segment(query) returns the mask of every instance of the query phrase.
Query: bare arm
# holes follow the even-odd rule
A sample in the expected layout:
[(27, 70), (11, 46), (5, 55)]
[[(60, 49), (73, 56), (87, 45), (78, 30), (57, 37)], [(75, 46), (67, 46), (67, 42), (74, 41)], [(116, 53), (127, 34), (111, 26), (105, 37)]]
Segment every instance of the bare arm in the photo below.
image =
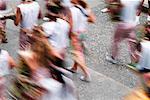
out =
[(14, 23), (17, 27), (18, 26), (22, 19), (22, 17), (21, 13), (20, 8), (17, 8), (16, 15), (16, 20), (15, 18)]
[(95, 15), (94, 14), (89, 7), (87, 10), (89, 14), (88, 18), (88, 22), (93, 23), (95, 23), (96, 19)]
[(12, 57), (10, 55), (8, 58), (10, 67), (11, 69), (15, 67), (16, 65), (16, 64)]

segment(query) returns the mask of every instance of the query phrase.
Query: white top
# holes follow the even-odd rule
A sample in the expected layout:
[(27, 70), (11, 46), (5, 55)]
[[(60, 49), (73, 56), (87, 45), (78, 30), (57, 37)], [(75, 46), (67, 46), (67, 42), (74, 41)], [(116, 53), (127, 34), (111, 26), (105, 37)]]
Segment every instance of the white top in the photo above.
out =
[(124, 7), (122, 9), (122, 14), (121, 18), (124, 22), (131, 23), (135, 23), (136, 25), (136, 14), (137, 8), (139, 5), (141, 0), (121, 0), (121, 4), (122, 3)]
[(150, 69), (150, 41), (144, 41), (140, 44), (142, 45), (142, 49), (141, 56), (138, 66), (139, 69), (143, 68)]
[[(80, 22), (79, 27), (80, 25), (79, 30), (79, 32), (82, 33), (86, 31), (87, 29), (88, 21), (87, 23), (89, 13), (88, 12), (88, 11), (81, 6), (78, 5), (78, 6), (81, 10), (80, 9), (81, 17)], [(81, 11), (82, 9), (82, 13)], [(83, 15), (83, 13), (84, 13), (84, 14)]]
[(62, 19), (60, 19), (58, 18), (56, 22), (57, 22), (56, 29), (56, 31), (55, 31), (57, 35), (58, 39), (57, 37), (57, 43), (58, 47), (56, 47), (61, 49), (62, 48), (66, 48), (68, 46), (69, 42), (69, 38), (68, 37), (70, 29), (70, 26), (68, 22)]
[(36, 83), (40, 85), (42, 87), (48, 91), (41, 96), (40, 100), (62, 100), (60, 96), (61, 96), (60, 94), (63, 86), (62, 85), (61, 83), (55, 80), (50, 77), (51, 76), (49, 72), (49, 69), (46, 68), (42, 66), (43, 67), (37, 67), (37, 68), (34, 72), (32, 76)]
[(64, 5), (67, 7), (71, 7), (71, 1), (69, 0), (63, 0)]
[(56, 22), (46, 22), (41, 25), (42, 26), (44, 31), (47, 37), (48, 36), (49, 36), (49, 40), (52, 45), (53, 46), (57, 49), (63, 49), (67, 47), (69, 43), (68, 35), (70, 27), (69, 23), (62, 19), (60, 19), (58, 18)]
[(44, 31), (46, 36), (48, 37), (52, 35), (54, 33), (56, 25), (56, 22), (52, 21), (50, 22), (45, 22), (41, 25)]
[(42, 96), (41, 100), (64, 100), (62, 98), (64, 97), (61, 96), (62, 88), (63, 90), (63, 85), (59, 82), (51, 78), (43, 78), (39, 80), (39, 84), (47, 90), (47, 92)]
[(72, 16), (73, 24), (72, 32), (79, 32), (80, 24), (80, 19), (82, 19), (82, 15), (80, 10), (77, 8), (73, 6), (71, 7), (70, 8)]
[(9, 60), (8, 62), (9, 58), (8, 60), (9, 55), (7, 51), (3, 50), (1, 50), (0, 55), (0, 77), (5, 75), (9, 74)]
[(40, 10), (40, 7), (38, 3), (36, 2), (31, 2), (33, 3), (26, 4), (22, 4), (18, 5), (18, 8), (20, 8), (22, 17), (21, 28), (32, 29), (34, 25), (38, 24), (37, 23)]

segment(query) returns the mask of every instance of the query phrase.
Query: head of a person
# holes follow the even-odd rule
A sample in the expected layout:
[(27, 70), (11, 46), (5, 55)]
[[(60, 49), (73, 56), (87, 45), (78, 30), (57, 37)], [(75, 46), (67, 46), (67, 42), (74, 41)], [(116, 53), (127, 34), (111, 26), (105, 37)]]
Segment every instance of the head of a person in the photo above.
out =
[(59, 0), (54, 0), (53, 3), (49, 3), (46, 8), (47, 8), (47, 12), (45, 16), (46, 17), (50, 19), (51, 20), (56, 21), (56, 18), (58, 18), (61, 11), (64, 7), (65, 6), (61, 5), (61, 1)]
[(52, 21), (56, 21), (56, 19), (57, 19), (59, 15), (51, 12), (49, 10), (45, 15), (45, 17), (49, 18), (51, 22)]
[(84, 0), (78, 0), (78, 4), (84, 8), (88, 8), (88, 5), (86, 1)]
[(78, 4), (78, 0), (71, 0), (71, 3), (76, 4)]
[(47, 0), (46, 2), (46, 6), (62, 6), (63, 2), (62, 0)]

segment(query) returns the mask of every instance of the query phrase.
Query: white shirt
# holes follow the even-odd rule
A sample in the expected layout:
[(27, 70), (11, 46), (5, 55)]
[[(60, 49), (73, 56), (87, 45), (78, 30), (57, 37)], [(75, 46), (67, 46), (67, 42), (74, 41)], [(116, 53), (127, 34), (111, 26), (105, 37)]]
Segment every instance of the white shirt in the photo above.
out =
[(121, 2), (123, 5), (121, 18), (124, 22), (131, 23), (135, 23), (136, 25), (136, 16), (137, 8), (139, 5), (141, 0), (121, 0)]
[(144, 41), (140, 44), (142, 45), (142, 49), (141, 56), (138, 66), (139, 69), (143, 68), (150, 69), (150, 41)]
[(70, 29), (70, 26), (68, 22), (62, 19), (58, 18), (56, 22), (57, 22), (56, 29), (55, 33), (57, 34), (57, 41), (58, 49), (61, 48), (59, 49), (63, 48), (66, 48), (69, 44), (69, 38), (68, 37)]
[(50, 36), (55, 32), (56, 22), (52, 21), (50, 22), (45, 22), (41, 25), (44, 31), (46, 36), (49, 37)]
[(73, 24), (72, 32), (76, 32), (74, 33), (79, 32), (80, 26), (80, 22), (81, 24), (80, 20), (82, 19), (82, 14), (80, 10), (78, 9), (80, 8), (77, 8), (73, 6), (71, 7), (70, 8), (72, 16)]
[(9, 74), (9, 57), (8, 59), (9, 55), (8, 52), (4, 50), (1, 50), (0, 55), (0, 77), (5, 75)]
[[(78, 5), (78, 6), (81, 10), (80, 11), (81, 15), (80, 13), (81, 17), (80, 18), (80, 23), (78, 24), (79, 26), (79, 32), (82, 33), (86, 31), (87, 29), (88, 21), (87, 23), (89, 13), (88, 12), (87, 10), (82, 7)], [(81, 11), (82, 9), (82, 13)], [(83, 15), (83, 13), (84, 13), (84, 14)]]
[(38, 24), (37, 23), (40, 10), (40, 7), (38, 3), (36, 2), (31, 2), (33, 3), (26, 4), (22, 4), (18, 5), (18, 8), (20, 8), (22, 17), (21, 28), (31, 29), (35, 26), (34, 25)]
[(69, 42), (68, 35), (70, 27), (69, 23), (62, 19), (60, 19), (58, 18), (56, 22), (46, 22), (41, 25), (47, 37), (48, 35), (49, 37), (49, 41), (52, 45), (53, 46), (57, 49), (61, 49), (59, 50), (66, 48), (68, 46)]

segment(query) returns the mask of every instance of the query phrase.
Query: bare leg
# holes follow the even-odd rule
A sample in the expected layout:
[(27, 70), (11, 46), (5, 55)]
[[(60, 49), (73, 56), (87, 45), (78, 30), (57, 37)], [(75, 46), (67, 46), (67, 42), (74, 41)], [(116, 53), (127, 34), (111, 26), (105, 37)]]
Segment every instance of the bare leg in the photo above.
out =
[(74, 64), (72, 68), (70, 69), (75, 72), (77, 71), (77, 67), (78, 65), (75, 61)]
[[(80, 67), (83, 72), (85, 77), (89, 77), (90, 76), (87, 66), (86, 67), (84, 56), (82, 52), (76, 51), (74, 53), (74, 60), (76, 65), (73, 67), (76, 67), (76, 68), (79, 67)], [(75, 69), (75, 68), (74, 68), (74, 69)]]

